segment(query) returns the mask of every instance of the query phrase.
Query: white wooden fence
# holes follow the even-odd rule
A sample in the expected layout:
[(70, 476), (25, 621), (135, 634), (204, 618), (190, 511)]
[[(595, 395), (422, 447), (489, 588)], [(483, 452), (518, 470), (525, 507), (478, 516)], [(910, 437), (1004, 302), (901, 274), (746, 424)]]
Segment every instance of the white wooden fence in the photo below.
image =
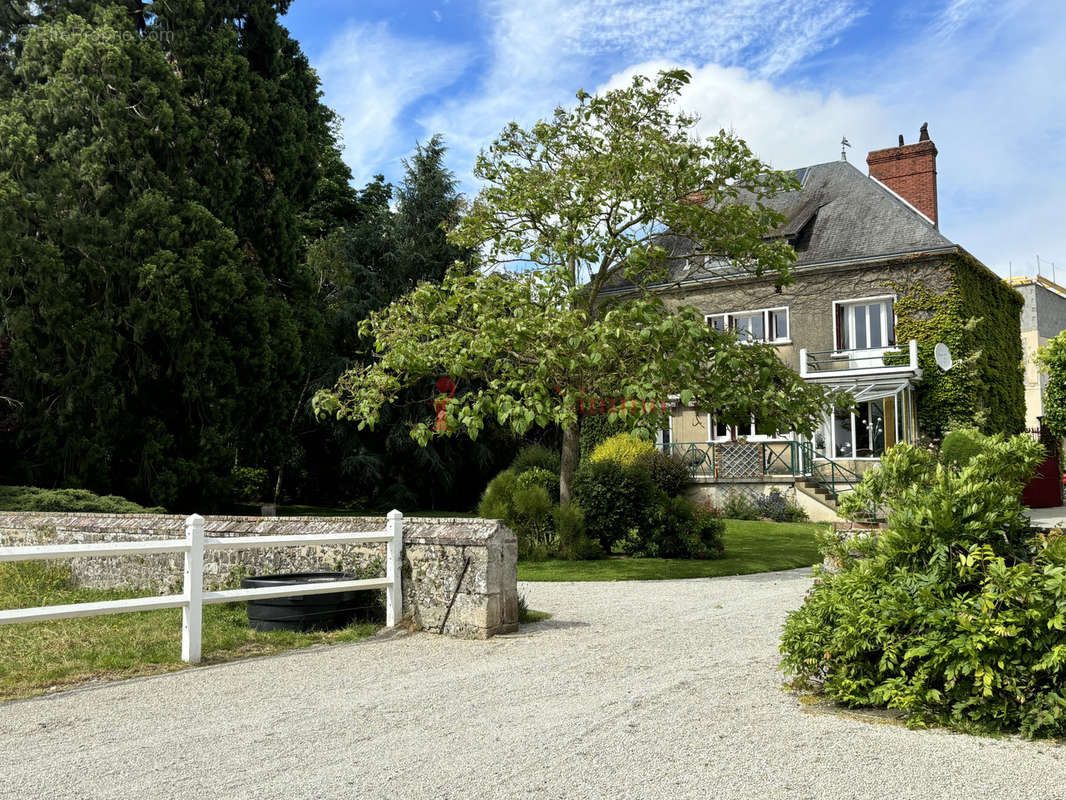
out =
[[(401, 564), (403, 541), (403, 518), (401, 512), (394, 510), (388, 514), (385, 531), (331, 534), (205, 538), (204, 517), (195, 514), (186, 519), (186, 539), (10, 547), (0, 548), (0, 562), (65, 559), (89, 556), (96, 557), (184, 553), (184, 589), (182, 594), (0, 611), (0, 624), (41, 621), (180, 607), (183, 612), (182, 637), (182, 660), (198, 664), (201, 658), (202, 607), (206, 604), (373, 589), (386, 589), (386, 625), (395, 626), (402, 614)], [(386, 543), (386, 578), (291, 584), (268, 587), (205, 592), (203, 588), (203, 563), (205, 551), (289, 546), (359, 544)]]

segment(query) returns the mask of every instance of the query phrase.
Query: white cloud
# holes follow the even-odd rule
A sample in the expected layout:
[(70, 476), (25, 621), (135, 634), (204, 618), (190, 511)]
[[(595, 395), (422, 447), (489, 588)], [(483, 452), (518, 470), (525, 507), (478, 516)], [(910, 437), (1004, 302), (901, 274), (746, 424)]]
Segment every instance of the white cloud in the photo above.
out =
[[(867, 150), (892, 144), (884, 134), (892, 128), (889, 112), (871, 95), (845, 95), (839, 92), (822, 93), (810, 90), (777, 87), (769, 81), (755, 77), (742, 68), (710, 64), (703, 67), (685, 66), (693, 77), (679, 99), (679, 108), (699, 115), (698, 131), (701, 136), (711, 136), (724, 128), (743, 138), (758, 156), (776, 168), (787, 169), (840, 159), (841, 139), (845, 134), (853, 145), (847, 157), (863, 169)], [(648, 62), (630, 68), (612, 78), (604, 88), (614, 88), (628, 84), (634, 74), (653, 75), (674, 65), (668, 62)]]
[(457, 173), (466, 178), (477, 152), (492, 141), (510, 119), (526, 124), (549, 115), (555, 106), (572, 102), (577, 88), (592, 89), (607, 65), (667, 58), (675, 62), (746, 63), (754, 74), (764, 77), (777, 75), (818, 50), (862, 13), (855, 0), (796, 0), (787, 4), (772, 0), (544, 0), (517, 3), (511, 0), (485, 0), (484, 7), (490, 26), (488, 67), (476, 86), (425, 111), (418, 120), (423, 136), (444, 132)]
[(404, 143), (402, 150), (397, 149), (397, 121), (403, 111), (416, 101), (446, 87), (457, 79), (470, 62), (471, 54), (467, 48), (394, 36), (384, 23), (375, 25), (352, 25), (333, 40), (317, 66), (329, 104), (344, 119), (342, 131), (345, 148), (344, 156), (358, 182), (363, 182), (376, 172), (389, 171), (389, 165), (413, 147), (413, 141)]

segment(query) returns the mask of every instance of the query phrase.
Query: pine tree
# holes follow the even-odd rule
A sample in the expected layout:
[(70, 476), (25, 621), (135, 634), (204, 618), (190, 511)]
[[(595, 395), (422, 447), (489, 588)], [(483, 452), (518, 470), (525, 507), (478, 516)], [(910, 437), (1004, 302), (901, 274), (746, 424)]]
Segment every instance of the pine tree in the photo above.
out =
[(407, 291), (423, 279), (439, 284), (449, 266), (466, 257), (465, 251), (447, 241), (447, 232), (455, 227), (462, 212), (462, 198), (458, 192), (454, 174), (444, 166), (445, 146), (441, 134), (436, 134), (424, 145), (418, 144), (412, 158), (404, 160), (405, 174), (397, 193), (398, 200), (394, 236), (396, 247), (397, 270)]

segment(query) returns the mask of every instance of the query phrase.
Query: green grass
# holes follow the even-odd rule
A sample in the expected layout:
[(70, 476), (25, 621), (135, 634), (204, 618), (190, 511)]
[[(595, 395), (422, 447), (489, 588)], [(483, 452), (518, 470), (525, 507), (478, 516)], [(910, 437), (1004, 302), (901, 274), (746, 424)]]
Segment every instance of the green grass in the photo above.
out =
[(614, 557), (592, 561), (569, 561), (521, 562), (518, 566), (518, 579), (528, 581), (595, 581), (652, 580), (730, 576), (790, 569), (812, 565), (822, 560), (815, 541), (815, 531), (824, 526), (814, 523), (770, 523), (758, 521), (727, 520), (724, 536), (725, 553), (723, 558), (708, 560), (665, 559)]
[[(189, 666), (181, 662), (181, 609), (172, 609), (46, 622), (0, 626), (0, 700), (28, 697), (101, 679), (118, 679), (169, 672)], [(257, 632), (248, 627), (243, 603), (206, 606), (203, 612), (202, 653), (205, 665), (321, 644), (357, 641), (371, 635), (381, 627), (371, 623), (358, 623), (337, 632)], [(107, 600), (138, 596), (136, 592), (71, 588), (68, 570), (39, 562), (27, 564), (0, 564), (0, 609)]]

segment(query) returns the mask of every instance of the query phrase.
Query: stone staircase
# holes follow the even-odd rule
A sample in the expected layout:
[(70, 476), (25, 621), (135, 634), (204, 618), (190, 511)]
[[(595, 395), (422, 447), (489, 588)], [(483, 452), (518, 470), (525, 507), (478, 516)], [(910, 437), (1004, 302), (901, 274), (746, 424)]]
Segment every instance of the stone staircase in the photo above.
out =
[(836, 501), (832, 494), (822, 486), (810, 479), (798, 478), (795, 484), (796, 490), (802, 492), (832, 511), (834, 514), (838, 514)]

